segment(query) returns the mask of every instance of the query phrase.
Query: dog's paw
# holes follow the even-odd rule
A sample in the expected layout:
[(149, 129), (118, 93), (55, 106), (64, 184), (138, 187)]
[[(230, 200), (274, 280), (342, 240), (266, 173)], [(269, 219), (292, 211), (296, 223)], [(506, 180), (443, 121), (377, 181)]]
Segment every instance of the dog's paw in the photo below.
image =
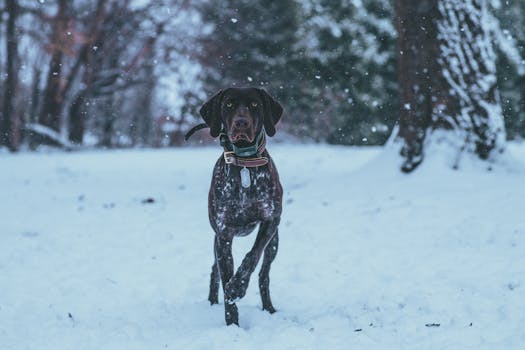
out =
[(225, 290), (225, 299), (227, 303), (232, 304), (238, 300), (245, 296), (248, 285), (248, 280), (233, 277), (226, 285)]
[(225, 312), (225, 319), (226, 323), (229, 327), (231, 325), (235, 325), (239, 326), (238, 317), (238, 310), (236, 305), (226, 305)]
[(276, 311), (272, 304), (263, 306), (263, 310), (264, 310), (270, 313), (271, 314), (275, 313)]

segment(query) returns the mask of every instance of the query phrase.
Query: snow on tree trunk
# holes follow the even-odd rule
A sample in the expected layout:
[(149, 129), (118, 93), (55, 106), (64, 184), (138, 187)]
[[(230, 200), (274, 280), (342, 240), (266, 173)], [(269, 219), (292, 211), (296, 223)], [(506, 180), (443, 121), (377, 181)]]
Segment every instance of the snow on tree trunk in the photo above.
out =
[(450, 113), (446, 110), (439, 110), (435, 115), (436, 120), (441, 119), (451, 124), (456, 130), (460, 130), (460, 134), (464, 142), (463, 149), (475, 153), (482, 159), (488, 159), (494, 151), (503, 152), (505, 137), (503, 116), (496, 84), (496, 56), (492, 44), (491, 22), (496, 20), (488, 11), (486, 0), (465, 0), (461, 1), (447, 0), (440, 0), (439, 9), (442, 18), (438, 23), (438, 38), (441, 50), (439, 61), (443, 76), (450, 89), (450, 94), (457, 108)]
[(490, 159), (495, 151), (501, 152), (504, 146), (505, 136), (502, 111), (496, 84), (496, 57), (492, 44), (495, 18), (490, 14), (485, 0), (396, 0), (398, 29), (399, 71), (401, 106), (400, 104), (399, 137), (404, 141), (401, 153), (405, 160), (402, 166), (402, 171), (409, 172), (413, 170), (422, 162), (424, 154), (424, 145), (429, 141), (433, 141), (432, 132), (439, 129), (448, 131), (453, 138), (459, 139), (458, 154), (464, 151), (476, 154), (480, 159)]

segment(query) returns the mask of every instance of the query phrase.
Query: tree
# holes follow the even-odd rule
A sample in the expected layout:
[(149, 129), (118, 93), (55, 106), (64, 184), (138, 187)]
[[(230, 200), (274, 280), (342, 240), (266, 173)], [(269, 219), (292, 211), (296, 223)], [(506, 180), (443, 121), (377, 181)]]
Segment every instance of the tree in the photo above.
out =
[(71, 17), (70, 0), (58, 0), (57, 12), (52, 21), (53, 28), (52, 32), (52, 36), (48, 46), (51, 56), (48, 69), (46, 87), (44, 91), (42, 106), (39, 117), (39, 123), (44, 126), (48, 127), (56, 132), (60, 131), (62, 105), (64, 98), (62, 87), (63, 77), (63, 64), (65, 52), (71, 49), (71, 35), (72, 30), (71, 25), (72, 18)]
[(292, 0), (275, 1), (267, 0), (254, 2), (249, 0), (222, 0), (218, 1), (206, 1), (200, 7), (204, 23), (211, 29), (200, 38), (200, 45), (195, 55), (204, 68), (202, 76), (208, 95), (226, 86), (243, 86), (247, 85), (267, 87), (282, 100), (294, 97), (287, 94), (295, 90), (300, 90), (297, 72), (291, 60), (297, 39), (296, 35), (298, 24), (298, 4)]
[(393, 9), (390, 0), (347, 1), (311, 0), (302, 2), (304, 19), (297, 35), (301, 39), (298, 46), (302, 54), (300, 58), (305, 68), (302, 77), (302, 85), (308, 86), (310, 90), (303, 98), (310, 108), (293, 117), (301, 123), (317, 126), (307, 131), (311, 134), (316, 133), (319, 139), (326, 139), (331, 143), (354, 144), (381, 144), (385, 142), (398, 116), (391, 112), (397, 105), (397, 94), (395, 42), (395, 29), (392, 22)]
[[(94, 12), (90, 27), (87, 32), (85, 42), (79, 50), (78, 57), (73, 69), (75, 76), (81, 65), (85, 68), (82, 78), (82, 87), (73, 98), (69, 110), (69, 128), (68, 137), (70, 141), (76, 144), (82, 144), (85, 130), (85, 121), (87, 113), (86, 106), (92, 87), (94, 79), (94, 71), (98, 68), (95, 62), (95, 56), (100, 44), (103, 29), (102, 29), (104, 21), (106, 15), (105, 0), (98, 0)], [(68, 81), (72, 82), (73, 78)]]
[(18, 55), (18, 50), (16, 32), (16, 22), (19, 10), (17, 0), (7, 0), (5, 10), (9, 16), (6, 25), (6, 51), (7, 55), (6, 70), (7, 77), (4, 89), (4, 96), (2, 110), (2, 114), (0, 120), (0, 145), (4, 145), (12, 151), (17, 151), (19, 144), (19, 136), (20, 124), (19, 115), (15, 108), (15, 101), (18, 79), (18, 65), (17, 61)]
[(463, 1), (447, 0), (396, 0), (398, 36), (400, 96), (399, 136), (403, 142), (401, 153), (404, 158), (402, 171), (411, 172), (422, 162), (424, 155), (424, 143), (438, 130), (444, 130), (454, 134), (454, 138), (460, 140), (457, 160), (463, 151), (474, 154), (482, 160), (493, 160), (496, 154), (503, 151), (505, 136), (502, 113), (496, 82), (495, 52), (492, 46), (493, 35), (491, 22), (495, 20), (488, 10), (486, 0), (467, 0)]
[(191, 33), (198, 31), (199, 22), (193, 6), (186, 0), (131, 1), (127, 0), (57, 0), (51, 1), (11, 0), (7, 2), (0, 1), (0, 100), (0, 145), (17, 146), (19, 141), (26, 142), (33, 149), (44, 143), (65, 147), (72, 147), (83, 144), (85, 135), (89, 134), (89, 142), (104, 146), (142, 144), (151, 144), (154, 126), (153, 119), (172, 107), (172, 101), (181, 99), (167, 99), (156, 94), (159, 86), (165, 92), (169, 81), (170, 92), (178, 88), (177, 83), (183, 75), (185, 87), (178, 94), (181, 98), (188, 90), (195, 91), (195, 73), (189, 75), (181, 61), (190, 61), (183, 49), (193, 42)]
[(263, 1), (254, 6), (252, 1), (242, 0), (223, 0), (218, 3), (207, 1), (201, 7), (204, 22), (213, 28), (202, 34), (198, 56), (203, 68), (202, 77), (210, 93), (222, 87), (232, 85), (264, 85), (285, 102), (287, 118), (283, 118), (283, 128), (298, 136), (334, 143), (353, 144), (380, 144), (386, 141), (396, 117), (391, 111), (397, 104), (397, 90), (395, 62), (395, 32), (391, 18), (393, 11), (390, 0), (350, 1), (310, 0), (300, 1)]
[(437, 7), (437, 0), (396, 0), (398, 61), (398, 72), (400, 92), (399, 135), (404, 141), (402, 153), (406, 160), (402, 170), (407, 172), (413, 170), (423, 160), (423, 144), (427, 131), (431, 124), (432, 116), (432, 100), (433, 86), (438, 75), (439, 67), (435, 59), (439, 54), (437, 39), (437, 30), (435, 20), (438, 14)]
[[(475, 153), (479, 158), (486, 160), (495, 153), (503, 152), (506, 137), (496, 75), (496, 56), (493, 46), (493, 26), (491, 22), (497, 21), (490, 13), (486, 0), (471, 0), (462, 2), (447, 0), (443, 0), (438, 4), (442, 20), (438, 22), (438, 37), (441, 48), (441, 55), (439, 61), (445, 81), (450, 90), (455, 108), (449, 112), (438, 107), (437, 121), (461, 131), (459, 135), (464, 142), (462, 149)], [(465, 59), (465, 64), (460, 63)]]
[(522, 58), (525, 57), (525, 2), (521, 1), (506, 1), (501, 3), (500, 7), (495, 9), (503, 28), (496, 26), (495, 30), (497, 49), (498, 47), (498, 84), (502, 97), (502, 104), (507, 135), (508, 139), (517, 139), (525, 137), (525, 60)]

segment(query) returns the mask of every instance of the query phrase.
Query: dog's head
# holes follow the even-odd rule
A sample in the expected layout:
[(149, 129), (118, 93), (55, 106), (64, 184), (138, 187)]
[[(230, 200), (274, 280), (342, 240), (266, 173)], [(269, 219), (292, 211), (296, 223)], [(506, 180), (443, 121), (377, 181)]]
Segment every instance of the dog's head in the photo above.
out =
[(240, 147), (248, 146), (254, 142), (257, 136), (263, 127), (268, 136), (272, 136), (276, 133), (275, 126), (281, 117), (283, 110), (280, 104), (268, 94), (265, 90), (257, 88), (228, 88), (217, 93), (202, 106), (200, 110), (201, 115), (210, 129), (210, 133), (212, 137), (217, 137), (221, 131), (223, 126), (231, 142)]

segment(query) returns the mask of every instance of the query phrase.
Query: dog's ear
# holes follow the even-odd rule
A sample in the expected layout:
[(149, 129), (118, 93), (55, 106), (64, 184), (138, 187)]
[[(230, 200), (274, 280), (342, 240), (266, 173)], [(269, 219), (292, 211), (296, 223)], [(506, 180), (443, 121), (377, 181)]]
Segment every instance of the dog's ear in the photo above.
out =
[(268, 136), (272, 136), (276, 133), (275, 126), (282, 116), (283, 110), (281, 105), (263, 89), (257, 89), (262, 98), (263, 102), (264, 116), (264, 127), (266, 132)]
[(221, 108), (222, 99), (224, 92), (223, 90), (220, 90), (212, 97), (201, 107), (199, 112), (202, 117), (210, 129), (210, 135), (215, 138), (219, 135), (222, 127)]

